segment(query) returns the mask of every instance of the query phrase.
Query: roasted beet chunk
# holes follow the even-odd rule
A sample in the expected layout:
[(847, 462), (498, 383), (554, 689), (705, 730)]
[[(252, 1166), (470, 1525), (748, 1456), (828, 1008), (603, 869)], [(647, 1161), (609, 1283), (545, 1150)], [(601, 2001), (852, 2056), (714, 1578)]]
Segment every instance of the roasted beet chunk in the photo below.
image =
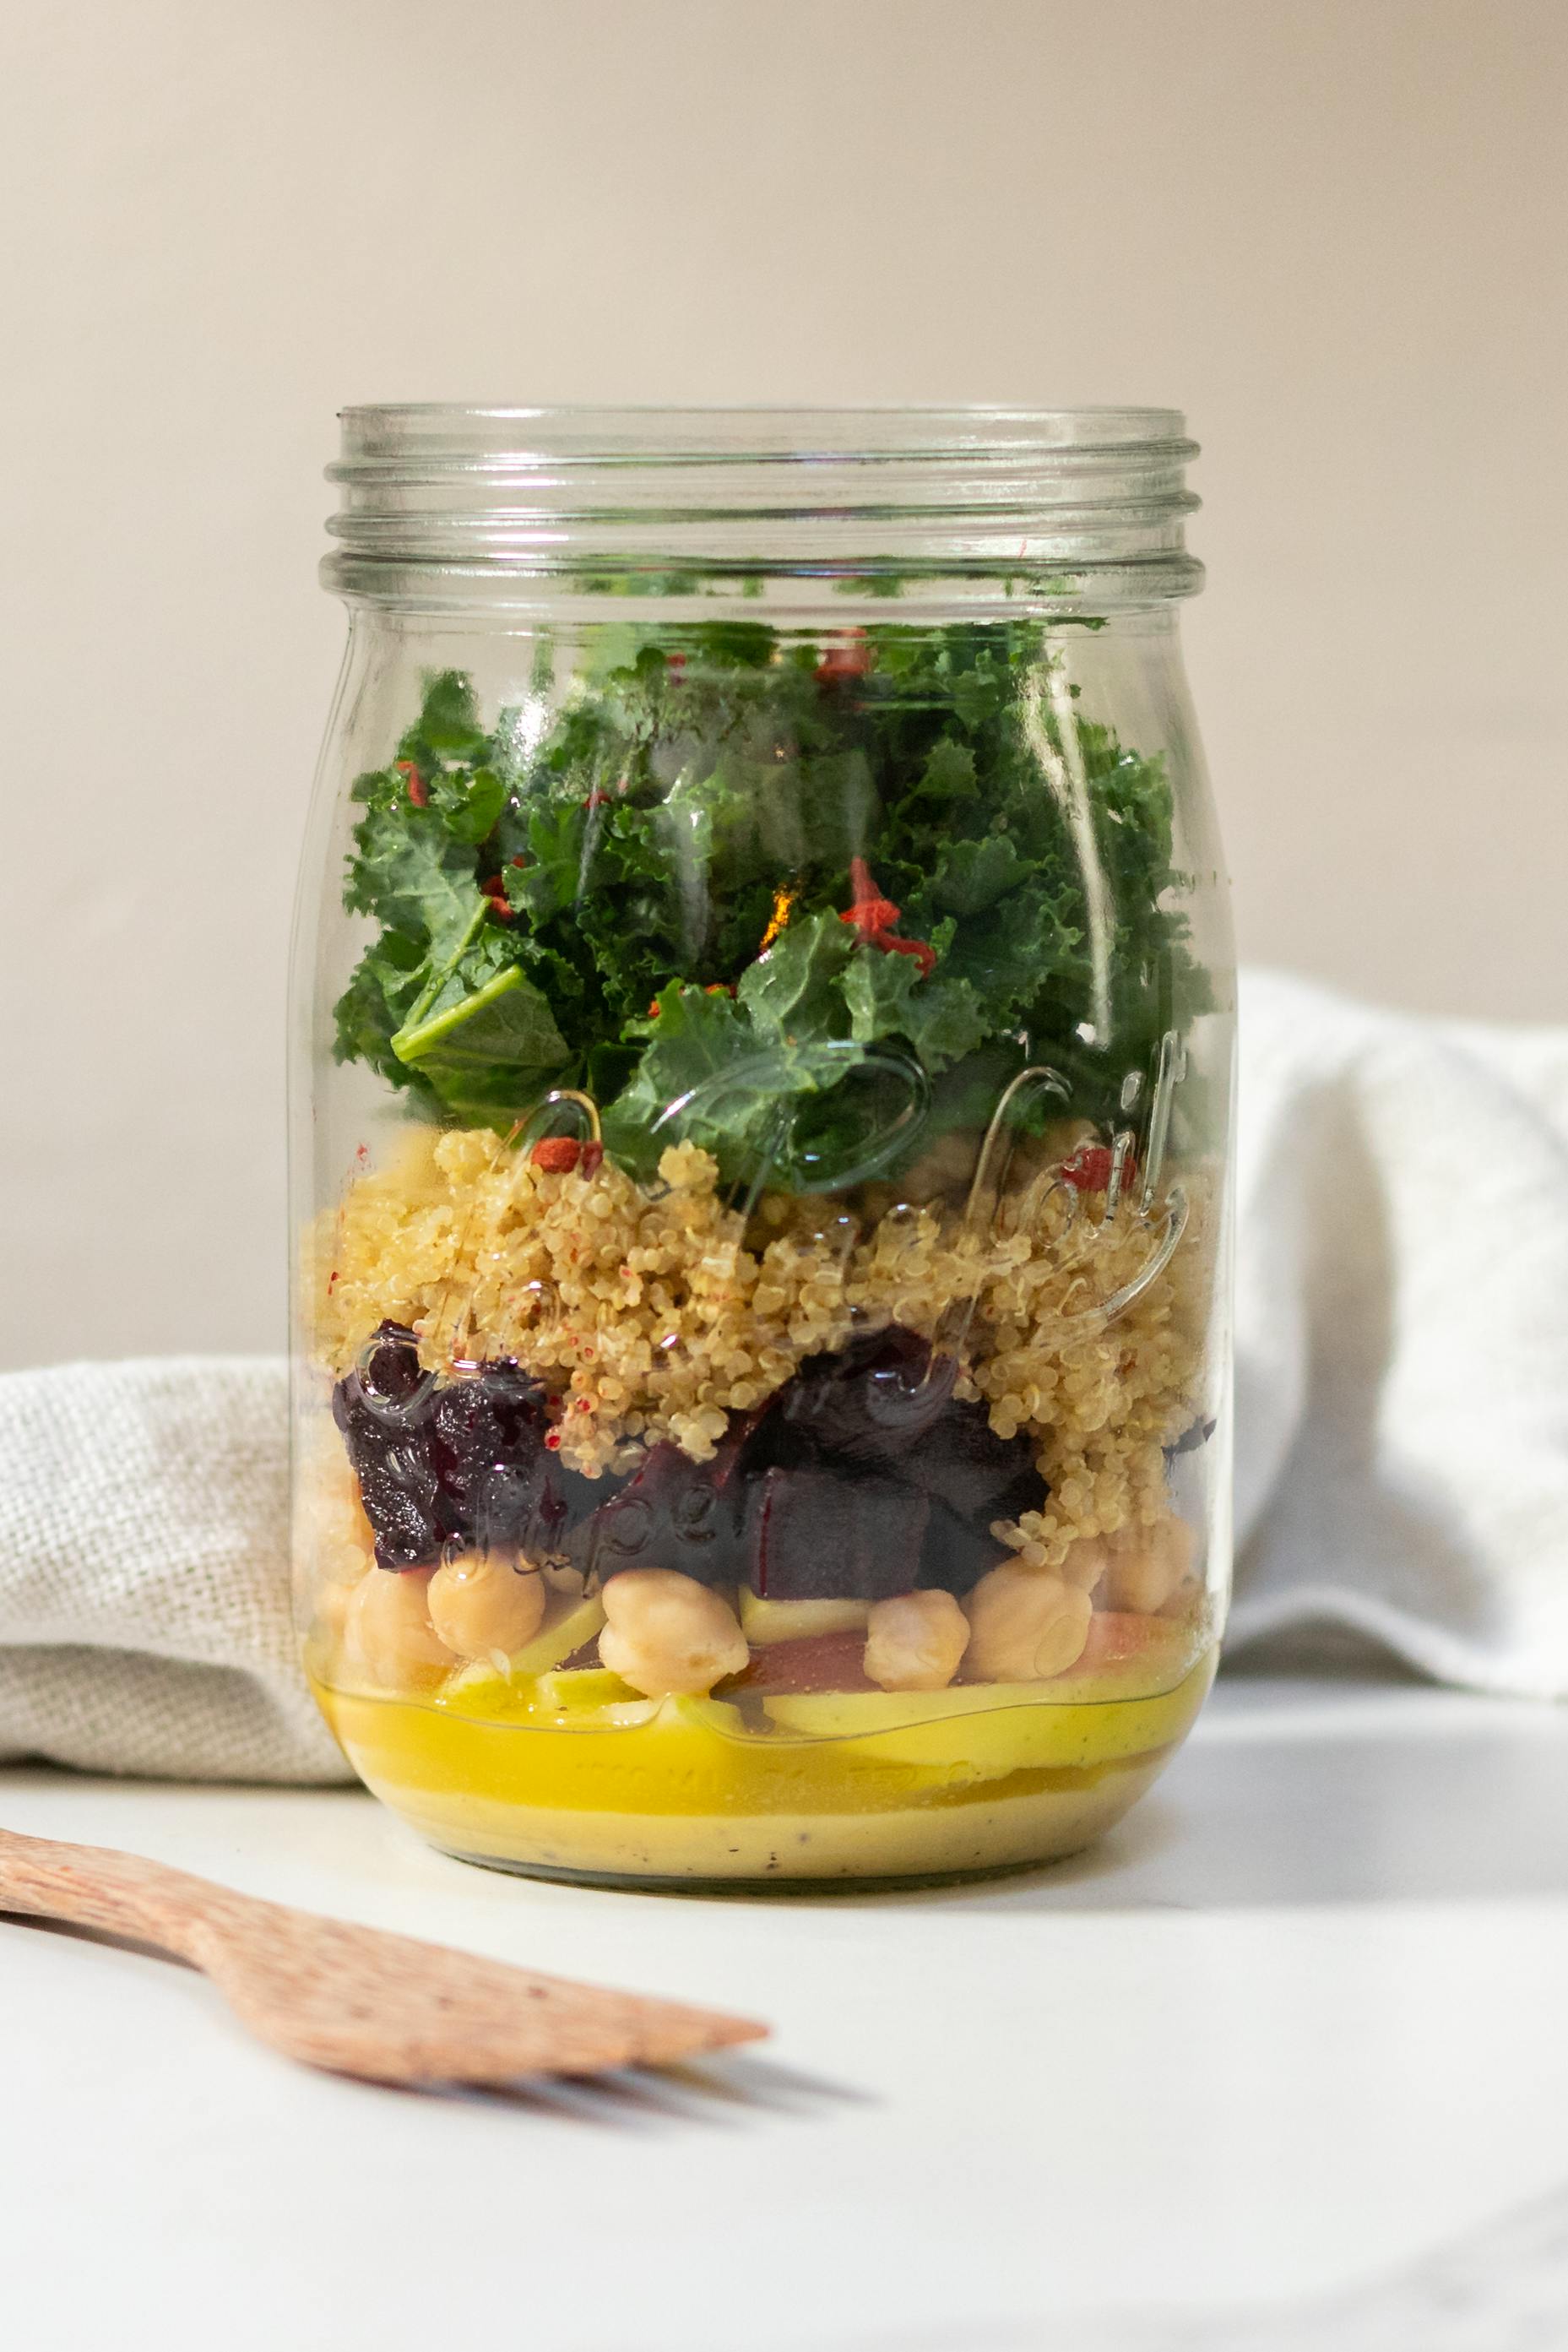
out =
[(810, 1356), (779, 1394), (758, 1443), (779, 1463), (816, 1459), (874, 1467), (902, 1457), (927, 1440), (949, 1404), (957, 1368), (950, 1358), (933, 1358), (928, 1343), (913, 1331), (896, 1324), (852, 1340), (841, 1351)]
[(359, 1481), (382, 1568), (432, 1565), (447, 1546), (543, 1557), (560, 1553), (601, 1580), (630, 1567), (665, 1567), (715, 1586), (746, 1582), (766, 1597), (879, 1599), (922, 1585), (964, 1593), (1007, 1552), (988, 1528), (1043, 1505), (1047, 1492), (1025, 1440), (996, 1437), (983, 1404), (954, 1398), (957, 1366), (901, 1325), (858, 1338), (836, 1354), (816, 1354), (756, 1412), (734, 1415), (712, 1459), (696, 1464), (670, 1441), (652, 1446), (631, 1479), (610, 1474), (592, 1481), (564, 1466), (552, 1444), (554, 1400), (515, 1362), (489, 1363), (468, 1380), (439, 1381), (421, 1369), (413, 1333), (386, 1323), (334, 1392), (333, 1410)]
[(376, 1538), (376, 1559), (386, 1570), (431, 1565), (448, 1543), (465, 1549), (517, 1551), (535, 1559), (563, 1549), (572, 1528), (614, 1491), (614, 1480), (588, 1480), (563, 1467), (545, 1444), (549, 1427), (548, 1392), (513, 1362), (487, 1365), (471, 1379), (442, 1383), (422, 1371), (413, 1333), (385, 1323), (354, 1370), (337, 1384), (332, 1404)]
[(1002, 1439), (991, 1429), (986, 1407), (978, 1402), (954, 1400), (924, 1442), (901, 1463), (902, 1474), (931, 1498), (931, 1512), (921, 1562), (919, 1584), (963, 1595), (992, 1567), (1010, 1556), (1009, 1549), (989, 1533), (992, 1523), (1041, 1508), (1048, 1496), (1047, 1483), (1035, 1468), (1027, 1439)]
[[(943, 1589), (962, 1599), (991, 1568), (1014, 1556), (1008, 1548), (990, 1535), (988, 1521), (963, 1517), (935, 1499), (931, 1504), (916, 1581), (921, 1589)], [(1009, 1516), (998, 1511), (994, 1517)]]
[(375, 1534), (378, 1565), (392, 1570), (427, 1564), (437, 1557), (444, 1534), (440, 1483), (427, 1441), (431, 1384), (420, 1368), (414, 1334), (391, 1323), (383, 1323), (359, 1364), (335, 1386), (332, 1410), (360, 1485), (363, 1505)]
[[(840, 1353), (811, 1356), (761, 1412), (745, 1447), (741, 1471), (748, 1490), (747, 1573), (755, 1590), (777, 1597), (883, 1597), (920, 1585), (964, 1593), (1008, 1551), (989, 1532), (991, 1522), (1040, 1507), (1048, 1493), (1026, 1439), (996, 1436), (984, 1404), (955, 1398), (957, 1364), (905, 1327), (895, 1325), (855, 1339)], [(860, 1496), (874, 1499), (862, 1514)], [(758, 1483), (771, 1479), (764, 1499)]]
[(548, 1423), (545, 1390), (513, 1365), (495, 1365), (477, 1377), (437, 1388), (431, 1401), (429, 1418), (431, 1449), (442, 1492), (444, 1531), (475, 1549), (523, 1551), (534, 1557), (555, 1548), (551, 1540), (561, 1515), (550, 1489), (549, 1457), (543, 1442)]
[(419, 1363), (417, 1338), (412, 1329), (383, 1319), (348, 1381), (355, 1383), (366, 1402), (388, 1413), (415, 1406), (433, 1386), (433, 1376), (426, 1374)]
[(605, 1579), (622, 1570), (642, 1567), (667, 1568), (708, 1584), (734, 1583), (743, 1573), (737, 1474), (744, 1432), (737, 1423), (707, 1463), (694, 1462), (676, 1445), (666, 1441), (650, 1449), (634, 1475), (587, 1518), (572, 1537), (567, 1549), (577, 1567)]
[(749, 1488), (747, 1526), (749, 1581), (758, 1595), (773, 1600), (848, 1598), (876, 1601), (908, 1590), (915, 1583), (930, 1506), (924, 1496), (904, 1482), (862, 1475), (841, 1476), (828, 1469), (773, 1467)]
[(982, 1528), (998, 1517), (1016, 1517), (1019, 1511), (1040, 1509), (1047, 1496), (1046, 1483), (1034, 1467), (1031, 1449), (1026, 1438), (1001, 1439), (991, 1428), (986, 1406), (978, 1402), (953, 1400), (916, 1448), (901, 1464), (901, 1474), (961, 1517), (977, 1521)]

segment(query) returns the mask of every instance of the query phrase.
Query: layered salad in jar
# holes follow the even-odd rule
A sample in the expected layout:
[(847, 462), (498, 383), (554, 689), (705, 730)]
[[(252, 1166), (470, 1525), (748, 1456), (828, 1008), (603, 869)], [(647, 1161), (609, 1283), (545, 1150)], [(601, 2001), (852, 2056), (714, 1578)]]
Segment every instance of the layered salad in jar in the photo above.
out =
[(465, 670), (434, 670), (382, 766), (360, 777), (343, 896), (366, 943), (335, 1013), (338, 1059), (367, 1066), (402, 1113), (356, 1151), (313, 1231), (301, 1286), (312, 1409), (298, 1471), (298, 1567), (311, 1680), (361, 1777), (450, 1852), (528, 1870), (616, 1880), (733, 1883), (919, 1877), (1021, 1864), (1079, 1848), (1127, 1809), (1192, 1721), (1211, 1674), (1217, 1629), (1206, 1538), (1219, 1184), (1187, 1043), (1210, 998), (1187, 933), (1166, 766), (1094, 718), (1038, 621), (915, 626), (892, 620), (810, 635), (741, 619), (588, 630), (570, 656), (540, 641), (528, 692), (486, 709)]

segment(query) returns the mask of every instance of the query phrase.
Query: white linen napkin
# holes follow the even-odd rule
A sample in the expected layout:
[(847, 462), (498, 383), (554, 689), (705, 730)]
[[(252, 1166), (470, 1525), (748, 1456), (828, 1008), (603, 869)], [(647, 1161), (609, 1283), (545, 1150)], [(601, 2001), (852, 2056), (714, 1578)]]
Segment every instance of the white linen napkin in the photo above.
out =
[(1438, 1024), (1371, 1009), (1282, 975), (1249, 973), (1242, 991), (1237, 1289), (1237, 1590), (1230, 1643), (1314, 1619), (1360, 1629), (1435, 1677), (1497, 1693), (1554, 1696), (1568, 1693), (1568, 1031)]
[[(1254, 972), (1243, 982), (1238, 1260), (1238, 1585), (1229, 1646), (1312, 1620), (1357, 1627), (1432, 1675), (1502, 1694), (1568, 1695), (1568, 1032), (1441, 1024), (1365, 1008), (1303, 982)], [(35, 1754), (85, 1768), (197, 1778), (311, 1780), (348, 1777), (298, 1676), (287, 1612), (285, 1367), (272, 1359), (170, 1359), (0, 1374), (0, 1759)]]
[(287, 1482), (287, 1368), (281, 1359), (190, 1357), (69, 1365), (0, 1376), (0, 1760), (35, 1755), (85, 1769), (182, 1778), (294, 1781), (351, 1778), (308, 1691), (298, 1666), (290, 1619)]

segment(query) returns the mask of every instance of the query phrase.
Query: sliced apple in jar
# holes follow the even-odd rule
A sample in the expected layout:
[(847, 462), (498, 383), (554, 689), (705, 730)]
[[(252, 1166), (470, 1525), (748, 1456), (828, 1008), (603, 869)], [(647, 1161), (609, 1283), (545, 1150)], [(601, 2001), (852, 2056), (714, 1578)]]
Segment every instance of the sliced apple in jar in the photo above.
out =
[(1092, 1696), (1068, 1675), (1052, 1683), (962, 1685), (935, 1692), (804, 1692), (765, 1695), (763, 1711), (779, 1732), (802, 1738), (855, 1742), (855, 1753), (889, 1761), (947, 1768), (960, 1781), (1030, 1769), (1084, 1768), (1113, 1763), (1153, 1752), (1183, 1736), (1196, 1716), (1211, 1677), (1213, 1652), (1192, 1663), (1189, 1646), (1186, 1671), (1173, 1686), (1153, 1693), (1129, 1692), (1124, 1680), (1121, 1696)]
[(560, 1666), (578, 1651), (596, 1638), (604, 1622), (604, 1609), (598, 1596), (581, 1598), (563, 1593), (552, 1597), (539, 1632), (506, 1660), (506, 1672), (486, 1663), (475, 1664), (451, 1678), (442, 1695), (442, 1703), (466, 1714), (484, 1714), (488, 1707), (510, 1716), (532, 1702), (536, 1679)]
[(743, 1587), (738, 1597), (741, 1629), (751, 1646), (796, 1641), (865, 1629), (869, 1622), (871, 1602), (855, 1599), (768, 1600)]

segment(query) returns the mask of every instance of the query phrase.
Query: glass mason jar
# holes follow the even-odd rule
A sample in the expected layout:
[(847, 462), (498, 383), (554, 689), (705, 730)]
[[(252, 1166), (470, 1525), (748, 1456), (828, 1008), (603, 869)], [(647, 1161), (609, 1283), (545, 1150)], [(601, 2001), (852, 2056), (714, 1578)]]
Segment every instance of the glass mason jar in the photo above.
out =
[(1212, 1676), (1228, 1567), (1227, 1165), (1234, 991), (1219, 852), (1178, 652), (1175, 604), (1201, 577), (1182, 546), (1189, 443), (1171, 412), (609, 412), (413, 406), (347, 411), (329, 584), (352, 623), (310, 827), (298, 928), (293, 1026), (297, 1575), (307, 1670), (342, 1748), (369, 1786), (449, 1853), (528, 1872), (614, 1883), (743, 1885), (919, 1879), (1024, 1864), (1079, 1849), (1124, 1813), (1187, 1731)]

